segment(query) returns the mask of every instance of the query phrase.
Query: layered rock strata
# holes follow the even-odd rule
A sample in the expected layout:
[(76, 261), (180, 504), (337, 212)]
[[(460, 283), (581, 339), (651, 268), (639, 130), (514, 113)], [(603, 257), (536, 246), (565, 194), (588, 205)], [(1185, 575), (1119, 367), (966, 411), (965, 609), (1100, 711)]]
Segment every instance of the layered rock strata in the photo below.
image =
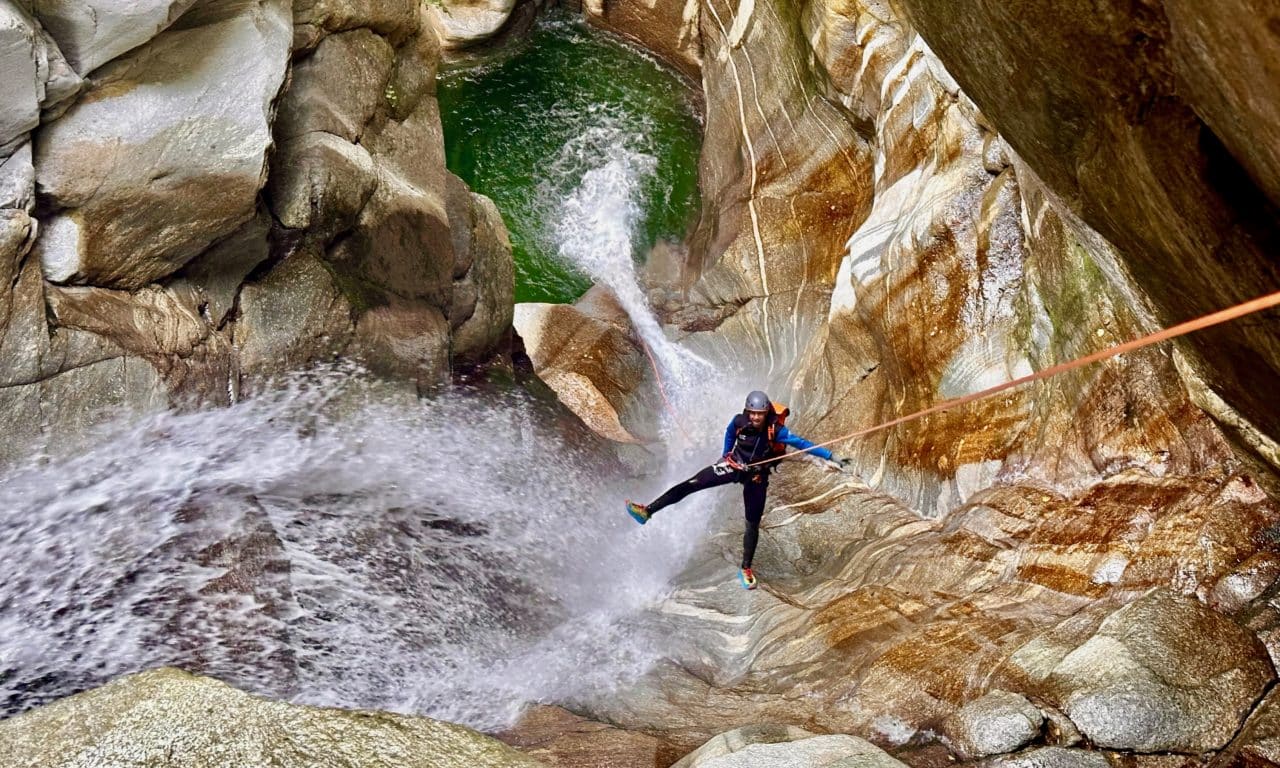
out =
[[(690, 747), (719, 732), (749, 723), (781, 722), (866, 737), (907, 755), (944, 732), (956, 753), (971, 757), (1029, 749), (1003, 762), (1097, 765), (1101, 753), (1067, 748), (1084, 743), (1140, 755), (1267, 754), (1271, 730), (1261, 710), (1238, 739), (1236, 735), (1276, 676), (1273, 533), (1280, 511), (1263, 489), (1274, 479), (1242, 464), (1175, 352), (1151, 348), (834, 448), (859, 460), (860, 480), (795, 465), (777, 477), (757, 563), (765, 588), (745, 595), (732, 582), (741, 512), (727, 504), (725, 527), (654, 619), (674, 642), (670, 663), (593, 713), (626, 727), (648, 729)], [(667, 281), (653, 293), (672, 332), (705, 355), (744, 360), (796, 409), (799, 432), (828, 439), (1141, 336), (1171, 318), (1158, 295), (1150, 305), (1131, 242), (1093, 224), (1074, 192), (1004, 141), (1000, 118), (983, 115), (895, 4), (878, 2), (706, 3), (698, 14), (708, 128), (702, 170), (705, 209), (680, 281)], [(971, 719), (991, 694), (1030, 703), (1006, 712), (1012, 726), (992, 735), (994, 715)], [(1252, 266), (1230, 289), (1236, 294), (1266, 285)], [(1265, 316), (1239, 342), (1265, 352)], [(623, 32), (640, 41), (655, 28), (678, 29), (670, 14), (664, 24)], [(1212, 654), (1196, 651), (1203, 636), (1221, 638)], [(1229, 412), (1233, 396), (1208, 377)], [(1134, 211), (1154, 229), (1160, 216)], [(671, 38), (654, 50), (670, 58)]]
[[(1018, 154), (1062, 197), (1063, 203), (1122, 251), (1131, 275), (1151, 299), (1160, 320), (1169, 325), (1280, 289), (1280, 269), (1274, 256), (1280, 237), (1280, 139), (1280, 102), (1274, 86), (1280, 69), (1280, 44), (1274, 10), (1251, 0), (1206, 4), (1172, 0), (1135, 5), (1121, 2), (981, 2), (963, 7), (940, 0), (904, 0), (901, 5), (917, 28)], [(1279, 314), (1273, 310), (1252, 319), (1196, 334), (1181, 344), (1192, 353), (1200, 373), (1235, 411), (1274, 442), (1280, 434), (1280, 415), (1265, 392), (1280, 370)]]
[(95, 6), (38, 1), (31, 16), (7, 6), (0, 28), (0, 54), (24, 75), (4, 94), (14, 120), (2, 128), (0, 263), (7, 278), (0, 329), (7, 461), (70, 440), (85, 426), (125, 410), (229, 402), (280, 374), (337, 356), (354, 358), (376, 372), (422, 390), (447, 379), (452, 368), (486, 362), (509, 335), (513, 284), (509, 242), (497, 210), (446, 171), (433, 81), (440, 54), (432, 14), (420, 4), (202, 0)]

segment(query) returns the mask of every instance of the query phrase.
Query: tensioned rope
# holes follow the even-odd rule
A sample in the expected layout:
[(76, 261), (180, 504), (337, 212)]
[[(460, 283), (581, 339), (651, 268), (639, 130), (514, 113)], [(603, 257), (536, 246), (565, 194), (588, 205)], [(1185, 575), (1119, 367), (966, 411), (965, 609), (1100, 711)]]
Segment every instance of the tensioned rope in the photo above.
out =
[(650, 362), (658, 385), (660, 394), (673, 421), (684, 436), (687, 445), (694, 446), (694, 441), (685, 428), (669, 398), (666, 389), (658, 364), (650, 348), (643, 338), (639, 338), (637, 333), (638, 340)]
[[(876, 432), (929, 415), (988, 398), (1015, 387), (1061, 374), (1103, 360), (1236, 319), (1240, 317), (1280, 305), (1280, 290), (1233, 306), (1103, 350), (964, 396), (944, 401), (928, 408), (829, 440), (798, 451), (748, 464), (746, 467), (759, 466)], [(675, 422), (680, 426), (680, 420), (666, 393), (656, 361), (647, 346), (641, 341), (654, 369), (662, 397)]]
[(746, 467), (759, 466), (844, 441), (870, 434), (929, 415), (988, 398), (1012, 388), (1035, 381), (1044, 379), (1122, 354), (1184, 335), (1280, 305), (1280, 291), (1273, 293), (1171, 327), (1067, 362), (1058, 364), (1034, 373), (964, 396), (944, 401), (928, 408), (829, 440), (786, 455), (754, 462)]

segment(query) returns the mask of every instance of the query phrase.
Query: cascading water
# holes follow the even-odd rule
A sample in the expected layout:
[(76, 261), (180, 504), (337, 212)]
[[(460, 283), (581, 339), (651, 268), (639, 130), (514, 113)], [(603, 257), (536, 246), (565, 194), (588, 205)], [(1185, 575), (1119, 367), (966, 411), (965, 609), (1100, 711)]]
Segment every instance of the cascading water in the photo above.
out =
[(549, 167), (541, 185), (549, 236), (562, 260), (589, 276), (595, 284), (609, 288), (628, 315), (638, 336), (651, 354), (674, 413), (666, 417), (686, 419), (723, 390), (721, 377), (712, 365), (667, 339), (650, 308), (636, 274), (633, 239), (644, 214), (642, 192), (648, 177), (656, 172), (657, 160), (636, 146), (643, 145), (644, 126), (626, 125), (618, 116), (603, 108), (595, 111), (599, 121), (566, 143)]
[(656, 530), (639, 530), (621, 513), (619, 479), (581, 449), (560, 438), (527, 398), (454, 394), (422, 405), (386, 405), (362, 394), (346, 372), (329, 371), (225, 410), (154, 416), (115, 434), (78, 458), (20, 468), (0, 483), (0, 558), (16, 570), (0, 589), (0, 713), (11, 713), (142, 668), (171, 664), (210, 674), (249, 690), (304, 702), (418, 712), (483, 728), (502, 728), (529, 701), (586, 701), (641, 673), (663, 650), (662, 638), (646, 633), (635, 617), (660, 597), (703, 535), (706, 519), (693, 511)]
[(524, 397), (454, 393), (426, 402), (389, 399), (348, 370), (323, 370), (301, 375), (277, 391), (227, 409), (185, 414), (165, 413), (104, 432), (96, 447), (69, 459), (35, 462), (0, 478), (0, 559), (12, 569), (0, 589), (0, 717), (93, 686), (132, 671), (171, 663), (259, 693), (310, 703), (416, 712), (487, 729), (503, 728), (530, 701), (589, 702), (642, 673), (664, 652), (664, 637), (646, 630), (645, 614), (705, 539), (715, 494), (694, 497), (642, 529), (621, 512), (623, 496), (652, 492), (716, 456), (727, 404), (744, 390), (666, 338), (647, 306), (635, 274), (633, 236), (644, 213), (638, 191), (655, 174), (653, 128), (604, 104), (588, 108), (537, 186), (541, 233), (555, 253), (615, 292), (655, 359), (685, 430), (706, 440), (655, 477), (640, 483), (584, 449), (580, 435), (565, 439), (539, 405)]

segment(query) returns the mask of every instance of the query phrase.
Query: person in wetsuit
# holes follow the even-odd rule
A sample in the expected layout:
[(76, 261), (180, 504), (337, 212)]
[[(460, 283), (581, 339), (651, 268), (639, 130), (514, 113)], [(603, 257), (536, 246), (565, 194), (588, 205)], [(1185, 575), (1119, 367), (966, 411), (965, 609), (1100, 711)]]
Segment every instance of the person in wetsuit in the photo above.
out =
[(810, 453), (844, 470), (852, 463), (851, 459), (836, 459), (831, 452), (788, 430), (784, 425), (779, 424), (772, 403), (765, 392), (753, 391), (747, 397), (743, 412), (734, 416), (725, 432), (724, 454), (720, 461), (701, 470), (689, 479), (670, 488), (647, 506), (626, 501), (627, 512), (640, 524), (646, 523), (656, 512), (699, 491), (732, 483), (742, 483), (746, 526), (743, 542), (743, 555), (739, 579), (745, 589), (755, 589), (757, 582), (751, 567), (758, 540), (760, 523), (763, 515), (770, 471), (778, 465), (776, 460), (761, 465), (757, 462), (780, 457), (788, 446), (801, 450), (813, 448)]

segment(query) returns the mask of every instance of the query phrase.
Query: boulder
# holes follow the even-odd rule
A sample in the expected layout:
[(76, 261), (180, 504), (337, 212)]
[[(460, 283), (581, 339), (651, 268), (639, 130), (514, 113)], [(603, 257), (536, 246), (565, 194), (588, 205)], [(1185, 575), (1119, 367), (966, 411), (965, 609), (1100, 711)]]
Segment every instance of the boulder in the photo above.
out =
[(87, 75), (100, 66), (150, 40), (177, 20), (196, 0), (77, 0), (33, 0), (35, 14), (50, 33), (74, 70), (81, 75)]
[(354, 226), (359, 213), (372, 196), (378, 184), (374, 162), (365, 148), (327, 132), (310, 132), (285, 141), (279, 146), (273, 163), (274, 169), (268, 181), (267, 191), (273, 213), (285, 228), (305, 231), (305, 236), (326, 243)]
[(641, 439), (626, 426), (634, 421), (629, 417), (639, 404), (635, 396), (637, 387), (650, 376), (644, 353), (621, 327), (570, 305), (523, 303), (515, 306), (514, 325), (537, 374), (557, 395), (560, 400), (597, 434), (618, 443), (637, 443)]
[(1110, 768), (1111, 764), (1104, 753), (1096, 751), (1058, 747), (1041, 747), (1015, 755), (997, 758), (983, 763), (986, 768)]
[[(455, 237), (455, 276), (464, 267), (461, 277), (456, 277), (453, 286), (453, 299), (449, 317), (452, 330), (452, 356), (457, 363), (475, 362), (490, 354), (511, 330), (514, 316), (514, 265), (509, 237), (499, 211), (489, 198), (469, 191), (463, 187), (460, 191), (465, 197), (466, 219), (455, 220), (451, 211), (450, 225)], [(460, 248), (457, 240), (460, 236), (466, 239)]]
[(441, 41), (445, 49), (455, 50), (469, 47), (488, 40), (503, 28), (516, 6), (516, 0), (443, 0), (430, 6), (440, 32)]
[(173, 273), (215, 241), (231, 233), (254, 215), (257, 194), (266, 177), (266, 152), (271, 143), (270, 120), (272, 105), (284, 80), (290, 37), (288, 2), (273, 0), (261, 3), (213, 2), (187, 14), (181, 23), (96, 73), (90, 92), (62, 117), (41, 127), (36, 144), (36, 179), (53, 213), (45, 220), (37, 250), (49, 280), (134, 289)]
[(517, 724), (496, 736), (502, 741), (533, 757), (558, 768), (595, 768), (602, 765), (611, 768), (651, 768), (673, 764), (685, 751), (651, 735), (621, 730), (574, 714), (555, 706), (535, 706), (526, 711)]
[(421, 717), (299, 706), (255, 697), (217, 681), (166, 667), (124, 677), (105, 685), (0, 722), (0, 741), (6, 744), (6, 759), (17, 765), (110, 765), (116, 768), (135, 768), (174, 763), (197, 768), (213, 768), (270, 764), (279, 768), (301, 768), (315, 765), (318, 759), (335, 768), (376, 768), (393, 764), (407, 768), (535, 768), (540, 764), (504, 744), (466, 728)]
[(757, 725), (744, 727), (717, 736), (675, 764), (672, 768), (771, 768), (782, 765), (809, 768), (833, 768), (856, 765), (860, 768), (905, 768), (905, 764), (865, 740), (850, 735), (817, 735), (795, 726)]
[(296, 0), (293, 4), (294, 24), (294, 49), (301, 51), (310, 50), (329, 33), (361, 29), (367, 29), (388, 39), (393, 45), (397, 45), (419, 30), (419, 19), (423, 4), (418, 0)]
[(238, 349), (241, 369), (248, 377), (257, 378), (286, 372), (319, 360), (328, 359), (346, 347), (352, 329), (350, 304), (337, 285), (331, 272), (314, 256), (300, 252), (277, 265), (259, 281), (246, 284), (241, 291), (239, 317), (234, 323), (233, 340)]
[(6, 105), (0, 112), (0, 157), (6, 156), (15, 146), (14, 142), (39, 124), (40, 102), (44, 96), (44, 82), (38, 60), (38, 50), (41, 40), (39, 33), (28, 17), (21, 13), (15, 5), (8, 3), (0, 6), (0, 70), (6, 73), (0, 81), (0, 104)]
[(282, 101), (274, 126), (276, 140), (283, 142), (317, 131), (323, 131), (353, 143), (358, 142), (368, 126), (390, 97), (387, 90), (395, 53), (388, 42), (367, 28), (327, 36), (311, 54), (294, 65), (288, 92)]
[(1012, 752), (1026, 744), (1038, 735), (1044, 720), (1043, 714), (1022, 695), (1003, 691), (993, 691), (960, 708), (944, 722), (942, 732), (955, 753), (964, 759), (973, 759)]
[(1252, 633), (1194, 600), (1163, 590), (1155, 590), (1109, 616), (1094, 635), (1060, 661), (1046, 681), (1046, 688), (1084, 735), (1098, 746), (1144, 752), (1178, 752), (1195, 754), (1219, 750), (1227, 744), (1275, 674), (1264, 647)]

